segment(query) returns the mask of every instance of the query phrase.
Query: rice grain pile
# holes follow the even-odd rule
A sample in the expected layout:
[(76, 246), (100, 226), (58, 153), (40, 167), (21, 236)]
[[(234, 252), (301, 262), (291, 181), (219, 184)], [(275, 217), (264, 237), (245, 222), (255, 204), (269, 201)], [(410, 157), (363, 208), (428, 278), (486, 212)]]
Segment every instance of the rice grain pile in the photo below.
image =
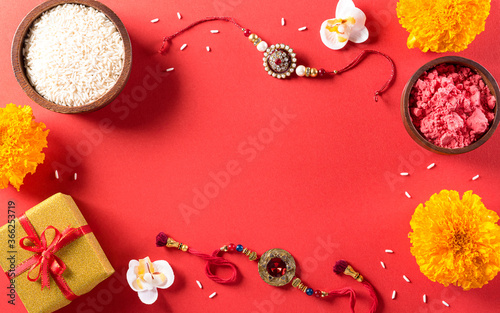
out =
[(41, 15), (32, 25), (27, 35), (23, 51), (25, 68), (28, 79), (37, 92), (48, 100), (60, 105), (69, 106), (81, 106), (97, 100), (113, 87), (117, 81), (122, 71), (125, 56), (123, 39), (114, 24), (101, 12), (91, 7), (75, 4), (66, 4), (57, 6)]

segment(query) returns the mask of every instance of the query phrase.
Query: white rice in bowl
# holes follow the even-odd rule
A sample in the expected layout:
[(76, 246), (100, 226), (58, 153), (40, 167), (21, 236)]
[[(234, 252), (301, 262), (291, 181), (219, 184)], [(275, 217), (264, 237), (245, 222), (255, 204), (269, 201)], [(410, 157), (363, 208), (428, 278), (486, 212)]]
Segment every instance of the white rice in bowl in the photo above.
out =
[(125, 52), (123, 40), (115, 25), (107, 18), (105, 14), (91, 7), (77, 4), (63, 4), (55, 7), (43, 13), (32, 25), (25, 40), (23, 52), (27, 78), (38, 93), (51, 102), (66, 106), (81, 106), (96, 101), (115, 85), (121, 73), (124, 64)]

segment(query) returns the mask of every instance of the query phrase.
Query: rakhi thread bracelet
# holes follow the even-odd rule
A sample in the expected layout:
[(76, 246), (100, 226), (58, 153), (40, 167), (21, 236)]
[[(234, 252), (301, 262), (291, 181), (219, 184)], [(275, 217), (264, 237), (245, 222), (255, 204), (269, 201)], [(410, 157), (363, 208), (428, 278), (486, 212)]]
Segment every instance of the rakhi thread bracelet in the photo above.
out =
[[(290, 283), (296, 288), (309, 296), (314, 296), (318, 298), (330, 298), (344, 296), (349, 296), (351, 312), (354, 313), (354, 308), (356, 300), (356, 296), (355, 291), (351, 288), (343, 288), (326, 292), (319, 289), (314, 290), (305, 284), (300, 278), (296, 276), (296, 264), (292, 255), (285, 250), (277, 248), (270, 249), (259, 257), (257, 253), (239, 244), (237, 245), (231, 243), (223, 246), (215, 251), (210, 255), (197, 251), (188, 246), (169, 237), (165, 233), (161, 232), (156, 236), (156, 246), (161, 247), (174, 248), (197, 256), (206, 261), (205, 272), (208, 278), (218, 283), (225, 284), (232, 283), (236, 281), (238, 273), (236, 266), (231, 262), (218, 255), (225, 252), (238, 252), (248, 256), (249, 260), (258, 262), (258, 271), (261, 278), (269, 285), (278, 287), (286, 285)], [(334, 265), (333, 270), (336, 274), (344, 274), (350, 276), (363, 285), (369, 292), (372, 299), (372, 303), (369, 313), (376, 312), (378, 304), (378, 299), (374, 288), (360, 273), (356, 271), (345, 260), (340, 260)], [(217, 266), (229, 267), (231, 270), (231, 276), (227, 278), (222, 278), (214, 274), (212, 269)]]
[(278, 43), (270, 46), (257, 35), (250, 30), (242, 26), (231, 17), (208, 17), (194, 22), (182, 29), (169, 36), (164, 37), (162, 46), (158, 52), (163, 53), (168, 49), (167, 43), (170, 43), (172, 39), (201, 23), (212, 21), (224, 21), (232, 23), (243, 31), (243, 33), (257, 49), (258, 51), (263, 53), (263, 65), (266, 72), (271, 76), (280, 79), (288, 78), (294, 72), (301, 77), (324, 77), (337, 75), (350, 70), (363, 60), (366, 55), (371, 54), (378, 54), (386, 58), (389, 62), (391, 66), (391, 74), (389, 79), (383, 84), (381, 88), (375, 91), (374, 101), (378, 101), (378, 96), (382, 94), (391, 84), (394, 79), (395, 73), (395, 66), (393, 60), (387, 55), (376, 50), (364, 50), (352, 61), (346, 66), (338, 70), (326, 70), (322, 68), (318, 69), (297, 64), (296, 54), (290, 46), (282, 43)]

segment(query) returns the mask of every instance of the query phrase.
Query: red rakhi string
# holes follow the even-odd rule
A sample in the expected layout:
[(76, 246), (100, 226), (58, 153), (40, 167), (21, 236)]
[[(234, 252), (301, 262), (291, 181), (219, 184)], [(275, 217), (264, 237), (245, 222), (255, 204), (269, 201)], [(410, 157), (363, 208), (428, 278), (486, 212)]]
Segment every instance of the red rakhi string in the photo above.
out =
[[(176, 241), (163, 232), (160, 232), (156, 237), (156, 247), (174, 248), (197, 256), (207, 261), (205, 269), (206, 275), (215, 282), (224, 284), (236, 281), (238, 271), (235, 265), (231, 262), (219, 256), (219, 253), (226, 251), (238, 251), (248, 256), (251, 261), (259, 260), (256, 253), (246, 248), (238, 249), (234, 244), (230, 244), (214, 251), (211, 255), (199, 252), (180, 242)], [(368, 313), (375, 313), (378, 306), (378, 299), (375, 290), (371, 284), (367, 281), (344, 260), (340, 260), (334, 266), (333, 271), (337, 274), (345, 274), (353, 277), (356, 281), (361, 282), (364, 287), (367, 288), (372, 299), (372, 305)], [(320, 297), (331, 298), (345, 296), (349, 296), (349, 305), (352, 313), (355, 313), (354, 309), (356, 301), (356, 292), (351, 288), (342, 288), (326, 292), (315, 290), (314, 295), (319, 291)], [(224, 279), (214, 274), (211, 268), (215, 266), (225, 266), (231, 268), (232, 272), (231, 277)], [(295, 276), (292, 285), (302, 291), (309, 295), (313, 295), (310, 292), (312, 289), (303, 284), (299, 278)]]
[[(53, 226), (47, 226), (39, 237), (36, 232), (33, 226), (26, 216), (22, 215), (18, 220), (21, 225), (27, 234), (26, 237), (21, 238), (20, 243), (21, 248), (35, 253), (34, 255), (18, 265), (15, 270), (15, 276), (11, 277), (6, 273), (10, 278), (14, 278), (28, 270), (27, 279), (34, 282), (41, 278), (42, 289), (46, 287), (50, 289), (50, 284), (49, 273), (54, 280), (61, 291), (68, 300), (72, 301), (78, 297), (71, 290), (62, 275), (66, 269), (66, 265), (55, 253), (73, 241), (92, 231), (88, 225), (75, 228), (68, 227), (62, 233)], [(54, 230), (54, 237), (49, 245), (46, 235), (47, 230)]]
[[(375, 290), (373, 286), (364, 278), (358, 273), (354, 271), (350, 265), (344, 260), (340, 260), (336, 262), (333, 268), (334, 273), (339, 275), (343, 273), (349, 276), (351, 276), (362, 284), (369, 292), (372, 299), (372, 304), (370, 308), (369, 313), (375, 313), (377, 309), (378, 305), (378, 298)], [(345, 289), (336, 290), (329, 292), (329, 296), (334, 297), (349, 294), (350, 296), (350, 302), (351, 312), (354, 313), (354, 308), (356, 301), (356, 296), (353, 290), (349, 291), (350, 288), (343, 288)], [(345, 270), (349, 267), (349, 270)]]
[[(205, 254), (197, 251), (189, 247), (187, 252), (200, 257), (206, 261), (205, 272), (208, 278), (218, 283), (225, 284), (232, 283), (236, 281), (238, 272), (236, 266), (231, 262), (217, 255), (222, 251), (219, 249), (215, 250), (211, 255)], [(220, 267), (218, 266), (229, 267), (231, 270), (231, 276), (225, 279), (218, 276), (212, 272), (212, 267)]]
[[(221, 252), (220, 249), (215, 250), (211, 255), (206, 254), (198, 251), (189, 247), (186, 249), (182, 248), (187, 246), (172, 240), (170, 242), (168, 235), (161, 231), (156, 238), (156, 247), (175, 247), (181, 250), (189, 253), (199, 257), (206, 261), (205, 272), (208, 277), (217, 283), (226, 284), (236, 281), (238, 272), (236, 266), (231, 262), (217, 255)], [(225, 279), (218, 276), (212, 272), (212, 268), (217, 266), (229, 267), (231, 270), (231, 276)]]
[(340, 70), (328, 71), (326, 72), (328, 73), (336, 75), (346, 72), (357, 66), (368, 54), (377, 54), (381, 55), (386, 58), (389, 62), (391, 66), (391, 74), (389, 79), (385, 82), (383, 86), (374, 93), (375, 95), (374, 99), (378, 103), (378, 96), (384, 92), (390, 85), (393, 81), (395, 76), (395, 65), (392, 59), (387, 55), (379, 51), (375, 50), (363, 50), (357, 57), (346, 66)]
[(165, 52), (167, 48), (166, 43), (170, 42), (172, 39), (197, 25), (201, 24), (205, 22), (214, 21), (216, 20), (229, 22), (241, 29), (243, 29), (244, 28), (231, 17), (218, 17), (212, 16), (214, 17), (207, 17), (203, 19), (194, 22), (182, 29), (169, 36), (165, 37), (164, 37), (162, 46), (159, 51), (161, 53)]

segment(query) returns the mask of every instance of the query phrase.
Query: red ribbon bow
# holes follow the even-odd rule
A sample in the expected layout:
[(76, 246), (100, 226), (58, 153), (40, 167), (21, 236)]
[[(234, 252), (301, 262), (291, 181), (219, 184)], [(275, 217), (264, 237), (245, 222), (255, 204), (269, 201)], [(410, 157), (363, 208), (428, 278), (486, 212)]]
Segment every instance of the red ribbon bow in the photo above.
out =
[[(25, 250), (34, 252), (34, 255), (17, 266), (15, 272), (15, 277), (28, 270), (27, 279), (34, 282), (41, 278), (42, 291), (44, 287), (50, 288), (50, 283), (49, 274), (50, 274), (66, 298), (71, 301), (77, 297), (71, 290), (62, 275), (66, 269), (66, 265), (55, 253), (73, 241), (86, 234), (92, 232), (88, 225), (82, 226), (78, 228), (67, 227), (62, 233), (53, 226), (47, 226), (39, 238), (32, 225), (27, 218), (25, 214), (18, 219), (28, 236), (21, 238), (20, 245)], [(45, 234), (49, 230), (53, 230), (55, 235), (53, 239), (49, 244)], [(24, 244), (26, 240), (32, 244)], [(37, 277), (33, 277), (34, 273)]]

